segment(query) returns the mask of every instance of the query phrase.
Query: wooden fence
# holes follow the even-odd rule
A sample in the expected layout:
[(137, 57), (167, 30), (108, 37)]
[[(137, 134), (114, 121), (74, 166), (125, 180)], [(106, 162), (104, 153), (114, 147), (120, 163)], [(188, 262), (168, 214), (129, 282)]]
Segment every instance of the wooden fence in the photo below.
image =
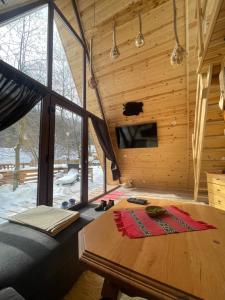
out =
[[(12, 184), (14, 176), (16, 175), (18, 180), (19, 184), (31, 183), (33, 182), (34, 183), (38, 181), (38, 168), (32, 169), (18, 170), (14, 175), (14, 170), (10, 169), (6, 170), (2, 168), (1, 170), (0, 168), (0, 185), (8, 184)], [(64, 167), (55, 167), (54, 170), (54, 177), (58, 172), (62, 172), (66, 175), (68, 171), (68, 168)], [(93, 168), (89, 166), (88, 171), (88, 177), (93, 183)], [(78, 171), (79, 177), (81, 177), (81, 169), (80, 167)], [(0, 167), (1, 169), (1, 164)]]

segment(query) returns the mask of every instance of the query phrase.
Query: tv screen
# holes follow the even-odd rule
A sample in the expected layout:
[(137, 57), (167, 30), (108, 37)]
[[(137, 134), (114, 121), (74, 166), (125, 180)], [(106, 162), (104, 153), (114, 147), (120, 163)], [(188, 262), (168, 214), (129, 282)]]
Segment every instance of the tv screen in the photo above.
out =
[(143, 148), (158, 147), (157, 128), (157, 124), (155, 123), (149, 123), (147, 124), (133, 125), (120, 127), (116, 127), (116, 132), (118, 147), (122, 149), (127, 148)]

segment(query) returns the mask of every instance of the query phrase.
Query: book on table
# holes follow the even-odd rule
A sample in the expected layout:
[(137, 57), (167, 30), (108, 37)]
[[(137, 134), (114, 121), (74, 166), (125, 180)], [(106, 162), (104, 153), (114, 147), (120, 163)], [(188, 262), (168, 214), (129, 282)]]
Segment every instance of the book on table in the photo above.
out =
[(19, 224), (33, 228), (46, 233), (50, 235), (54, 236), (61, 231), (77, 220), (80, 216), (79, 212), (75, 211), (65, 210), (58, 208), (51, 207), (43, 205), (41, 205), (34, 208), (29, 209), (25, 211), (9, 217), (7, 219), (11, 222)]

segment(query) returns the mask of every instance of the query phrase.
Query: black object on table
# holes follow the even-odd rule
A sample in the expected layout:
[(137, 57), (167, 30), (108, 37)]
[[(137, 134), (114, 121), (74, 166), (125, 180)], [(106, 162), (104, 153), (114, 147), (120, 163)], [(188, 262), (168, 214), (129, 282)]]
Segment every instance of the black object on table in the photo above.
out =
[(127, 199), (128, 202), (137, 204), (144, 205), (148, 204), (148, 201), (144, 199), (141, 199), (132, 197)]

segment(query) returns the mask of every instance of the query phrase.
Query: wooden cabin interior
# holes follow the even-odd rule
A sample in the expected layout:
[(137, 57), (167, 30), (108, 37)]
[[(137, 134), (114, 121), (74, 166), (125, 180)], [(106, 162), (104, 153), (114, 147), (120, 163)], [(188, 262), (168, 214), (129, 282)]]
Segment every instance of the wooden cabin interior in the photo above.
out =
[(0, 300), (81, 300), (202, 299), (225, 300), (225, 34), (225, 0), (6, 0), (0, 0)]

